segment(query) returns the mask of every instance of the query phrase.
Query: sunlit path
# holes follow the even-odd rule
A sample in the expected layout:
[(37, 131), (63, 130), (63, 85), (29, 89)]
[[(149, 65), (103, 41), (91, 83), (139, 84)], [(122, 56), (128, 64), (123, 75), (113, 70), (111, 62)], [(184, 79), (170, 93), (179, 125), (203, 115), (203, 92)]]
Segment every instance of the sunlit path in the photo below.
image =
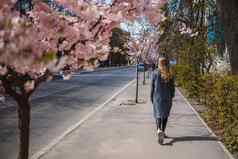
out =
[(130, 158), (143, 159), (147, 158), (150, 159), (156, 158), (163, 159), (169, 159), (173, 158), (182, 159), (231, 159), (218, 142), (217, 138), (211, 134), (178, 91), (176, 91), (176, 95), (168, 126), (167, 135), (170, 137), (164, 141), (164, 145), (158, 145), (157, 140), (154, 121), (152, 115), (152, 106), (148, 99), (149, 85), (141, 86), (140, 98), (146, 101), (145, 103), (135, 105), (127, 104), (129, 100), (134, 99), (134, 95), (135, 83), (113, 100), (102, 110), (62, 141), (54, 148), (47, 153), (44, 154), (43, 159), (96, 159), (132, 159)]

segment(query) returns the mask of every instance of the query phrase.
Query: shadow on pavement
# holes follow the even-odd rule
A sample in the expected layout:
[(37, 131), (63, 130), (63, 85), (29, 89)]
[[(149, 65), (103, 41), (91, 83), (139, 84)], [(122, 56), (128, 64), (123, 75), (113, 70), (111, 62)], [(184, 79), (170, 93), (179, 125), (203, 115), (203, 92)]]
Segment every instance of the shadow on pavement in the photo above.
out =
[(172, 146), (174, 143), (179, 142), (194, 141), (218, 141), (218, 138), (217, 137), (207, 136), (184, 136), (180, 137), (168, 137), (168, 140), (171, 140), (168, 142), (166, 142), (162, 145), (168, 146)]

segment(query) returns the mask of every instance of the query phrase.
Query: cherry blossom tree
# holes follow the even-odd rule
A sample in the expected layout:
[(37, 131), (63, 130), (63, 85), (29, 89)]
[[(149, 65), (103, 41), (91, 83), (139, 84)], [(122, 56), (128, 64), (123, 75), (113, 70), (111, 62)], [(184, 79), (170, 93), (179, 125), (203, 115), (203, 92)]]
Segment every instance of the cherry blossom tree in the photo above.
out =
[(151, 23), (159, 23), (160, 7), (166, 3), (166, 0), (115, 0), (108, 4), (96, 1), (78, 0), (57, 0), (57, 2), (75, 14), (73, 18), (56, 12), (47, 5), (39, 0), (29, 0), (32, 6), (30, 10), (25, 12), (16, 10), (15, 8), (17, 0), (2, 0), (0, 7), (0, 39), (0, 80), (6, 94), (10, 95), (17, 103), (17, 107), (19, 119), (20, 138), (18, 159), (28, 159), (29, 153), (30, 117), (31, 106), (30, 101), (31, 95), (39, 86), (43, 82), (50, 80), (53, 74), (61, 70), (66, 70), (70, 71), (77, 70), (81, 68), (91, 68), (97, 66), (97, 60), (102, 60), (107, 58), (109, 47), (108, 45), (112, 29), (117, 26), (122, 22), (126, 20), (133, 20), (141, 16), (147, 16)]

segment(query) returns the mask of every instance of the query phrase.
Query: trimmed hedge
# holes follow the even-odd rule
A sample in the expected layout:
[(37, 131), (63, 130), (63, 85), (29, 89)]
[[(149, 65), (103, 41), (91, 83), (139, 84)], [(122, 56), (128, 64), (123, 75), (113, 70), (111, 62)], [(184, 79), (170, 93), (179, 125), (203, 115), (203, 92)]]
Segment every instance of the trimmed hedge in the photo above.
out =
[(218, 126), (220, 130), (222, 130), (219, 134), (222, 138), (227, 147), (230, 151), (234, 153), (238, 153), (238, 76), (225, 75), (211, 74), (202, 75), (194, 73), (193, 69), (188, 65), (179, 65), (175, 67), (176, 79), (177, 85), (187, 90), (189, 97), (195, 98), (199, 102), (207, 107), (207, 111), (203, 113), (205, 118), (210, 124)]

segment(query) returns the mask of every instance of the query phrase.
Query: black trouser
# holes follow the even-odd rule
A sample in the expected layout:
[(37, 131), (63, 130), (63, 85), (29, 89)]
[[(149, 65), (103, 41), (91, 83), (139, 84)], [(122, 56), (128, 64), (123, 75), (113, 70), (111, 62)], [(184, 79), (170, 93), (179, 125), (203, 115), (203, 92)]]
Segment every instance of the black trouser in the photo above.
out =
[(168, 118), (158, 118), (156, 119), (156, 123), (157, 129), (163, 130), (162, 131), (164, 132), (166, 128), (167, 124)]

